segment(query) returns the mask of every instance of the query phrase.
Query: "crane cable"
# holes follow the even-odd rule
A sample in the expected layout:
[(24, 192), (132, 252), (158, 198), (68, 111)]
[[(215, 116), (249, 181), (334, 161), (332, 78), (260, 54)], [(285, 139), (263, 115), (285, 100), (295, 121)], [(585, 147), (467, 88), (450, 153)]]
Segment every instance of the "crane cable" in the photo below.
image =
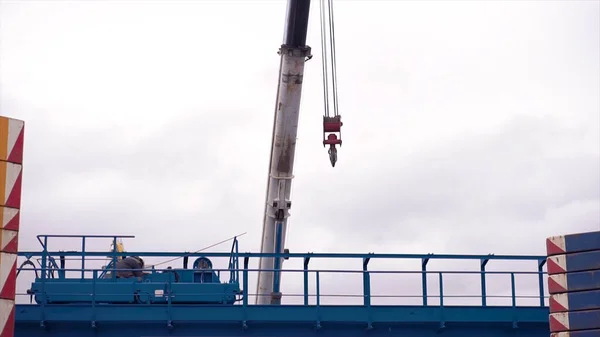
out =
[(226, 239), (213, 244), (205, 247), (192, 253), (188, 253), (188, 254), (171, 259), (161, 262), (153, 265), (156, 266), (164, 264), (174, 261), (175, 261), (184, 257), (189, 256), (193, 254), (201, 252), (219, 245), (232, 240), (236, 238), (244, 235), (248, 233), (246, 232), (234, 236)]
[[(339, 116), (338, 109), (337, 78), (337, 70), (335, 44), (334, 17), (333, 16), (333, 0), (327, 0), (327, 9), (325, 6), (325, 0), (320, 0), (320, 13), (321, 35), (322, 62), (323, 82), (324, 104), (325, 114), (326, 118), (331, 116), (330, 109), (330, 99), (332, 102), (333, 117)], [(329, 48), (331, 60), (331, 97), (329, 91), (329, 60), (327, 50)], [(327, 29), (329, 32), (329, 38), (327, 35)]]

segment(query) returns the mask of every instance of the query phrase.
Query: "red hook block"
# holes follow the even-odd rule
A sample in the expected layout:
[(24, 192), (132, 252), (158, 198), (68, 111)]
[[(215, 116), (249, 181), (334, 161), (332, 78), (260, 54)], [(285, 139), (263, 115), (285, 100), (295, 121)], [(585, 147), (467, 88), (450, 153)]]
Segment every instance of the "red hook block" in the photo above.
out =
[[(341, 116), (337, 115), (339, 116), (331, 117), (324, 116), (323, 125), (323, 145), (342, 145), (341, 134), (341, 128), (343, 124), (341, 121)], [(335, 133), (339, 133), (339, 137)]]

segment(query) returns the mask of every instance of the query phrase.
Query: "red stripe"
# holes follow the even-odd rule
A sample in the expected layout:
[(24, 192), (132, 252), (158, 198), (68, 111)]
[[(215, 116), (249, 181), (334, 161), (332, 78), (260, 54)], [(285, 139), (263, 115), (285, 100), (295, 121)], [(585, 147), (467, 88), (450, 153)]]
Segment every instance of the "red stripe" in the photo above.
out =
[(15, 300), (16, 294), (16, 259), (6, 279), (5, 283), (0, 291), (0, 298), (6, 299)]
[(7, 161), (13, 163), (22, 164), (23, 160), (24, 136), (24, 126), (23, 126), (10, 153), (9, 153), (7, 157)]
[(562, 324), (555, 318), (554, 317), (552, 313), (549, 318), (550, 331), (552, 332), (556, 332), (567, 331), (569, 330), (566, 326)]
[[(7, 222), (7, 223), (4, 227), (4, 229), (18, 231), (20, 226), (20, 211), (17, 210), (17, 211), (13, 218)], [(1, 208), (0, 211), (2, 211)]]
[(549, 300), (549, 303), (550, 313), (560, 312), (564, 312), (568, 311), (568, 308), (565, 307), (561, 304), (555, 300), (554, 296), (551, 296)]
[(562, 249), (557, 245), (550, 239), (549, 238), (545, 240), (547, 241), (546, 242), (547, 256), (562, 254), (563, 254), (566, 252)]
[(554, 259), (549, 258), (548, 260), (547, 258), (547, 270), (548, 274), (555, 274), (564, 273), (566, 272), (565, 269), (564, 269), (556, 263), (555, 264)]
[(18, 251), (18, 232), (17, 235), (13, 238), (3, 247), (2, 252), (12, 253), (16, 254)]
[(550, 294), (563, 293), (567, 291), (567, 289), (553, 279), (554, 278), (549, 277), (548, 280), (548, 289)]

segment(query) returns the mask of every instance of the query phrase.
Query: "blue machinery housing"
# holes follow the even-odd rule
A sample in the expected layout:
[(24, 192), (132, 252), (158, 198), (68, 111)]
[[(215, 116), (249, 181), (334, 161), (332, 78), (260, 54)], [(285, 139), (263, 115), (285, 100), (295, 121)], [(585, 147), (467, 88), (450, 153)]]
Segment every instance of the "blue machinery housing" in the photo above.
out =
[[(41, 252), (20, 252), (19, 256), (26, 259), (19, 269), (20, 279), (25, 277), (26, 265), (35, 266), (36, 276), (28, 291), (29, 304), (17, 304), (15, 337), (62, 336), (68, 337), (101, 336), (117, 337), (168, 336), (411, 336), (419, 337), (434, 336), (508, 336), (545, 337), (549, 335), (548, 318), (549, 310), (545, 304), (543, 267), (546, 256), (374, 254), (273, 254), (239, 253), (236, 239), (229, 253), (145, 252), (86, 252), (86, 243), (98, 238), (111, 239), (116, 244), (118, 236), (37, 236), (42, 246)], [(285, 304), (287, 298), (294, 295), (284, 292), (283, 305), (253, 305), (248, 284), (258, 270), (249, 269), (249, 262), (262, 256), (279, 256), (302, 264), (303, 269), (276, 271), (291, 283), (299, 273), (303, 291), (297, 304)], [(183, 259), (182, 268), (148, 270), (142, 278), (117, 279), (111, 271), (119, 256), (179, 258)], [(406, 288), (404, 279), (413, 274), (419, 275), (421, 291), (418, 295), (420, 305), (373, 304), (380, 297), (397, 302), (400, 296), (382, 295), (371, 280), (380, 274), (394, 277), (392, 284), (386, 286), (390, 291)], [(356, 295), (361, 303), (340, 305), (322, 303), (330, 296), (320, 289), (331, 275), (342, 275), (344, 280), (353, 275), (361, 278), (362, 294)], [(476, 303), (465, 305), (447, 304), (455, 297), (445, 293), (445, 285), (454, 274), (476, 276), (481, 290)], [(441, 260), (470, 260), (478, 263), (479, 271), (428, 271), (428, 261)], [(517, 305), (517, 301), (527, 296), (517, 296), (516, 277), (527, 276), (537, 279), (535, 302), (527, 306)], [(538, 268), (528, 272), (506, 272), (486, 271), (486, 264), (492, 260), (529, 262)], [(383, 259), (401, 264), (407, 260), (420, 261), (421, 269), (414, 271), (369, 269), (369, 262)], [(80, 238), (81, 251), (49, 251), (49, 238)], [(363, 268), (352, 270), (308, 268), (311, 261), (325, 259), (327, 264), (344, 258)], [(489, 278), (500, 275), (508, 279), (507, 296), (491, 296), (487, 294)], [(85, 265), (111, 254), (109, 263), (105, 268), (89, 269)], [(228, 269), (214, 269), (210, 258), (228, 258)], [(79, 260), (80, 269), (65, 269), (65, 260)], [(503, 305), (492, 305), (488, 302), (497, 297), (505, 297), (510, 303)], [(335, 295), (339, 301), (346, 301), (352, 295)], [(428, 281), (438, 285), (436, 294), (431, 296), (432, 288)], [(192, 268), (188, 268), (188, 258), (195, 258)], [(342, 281), (336, 288), (342, 290), (348, 283)], [(463, 281), (459, 285), (468, 285), (472, 282)]]

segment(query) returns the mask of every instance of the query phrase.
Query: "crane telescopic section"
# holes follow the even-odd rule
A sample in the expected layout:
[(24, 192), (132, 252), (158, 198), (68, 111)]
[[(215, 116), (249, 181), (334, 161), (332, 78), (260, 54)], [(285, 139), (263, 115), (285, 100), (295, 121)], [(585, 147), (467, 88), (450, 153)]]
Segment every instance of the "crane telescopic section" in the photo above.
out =
[[(311, 48), (306, 45), (306, 41), (310, 6), (310, 0), (288, 0), (283, 43), (279, 50), (280, 60), (279, 81), (274, 116), (274, 122), (267, 188), (262, 240), (261, 245), (261, 253), (283, 253), (289, 213), (291, 206), (290, 196), (299, 116), (299, 112), (305, 61), (311, 57)], [(281, 299), (280, 287), (282, 258), (263, 257), (260, 259), (257, 289), (256, 304), (279, 304)]]

